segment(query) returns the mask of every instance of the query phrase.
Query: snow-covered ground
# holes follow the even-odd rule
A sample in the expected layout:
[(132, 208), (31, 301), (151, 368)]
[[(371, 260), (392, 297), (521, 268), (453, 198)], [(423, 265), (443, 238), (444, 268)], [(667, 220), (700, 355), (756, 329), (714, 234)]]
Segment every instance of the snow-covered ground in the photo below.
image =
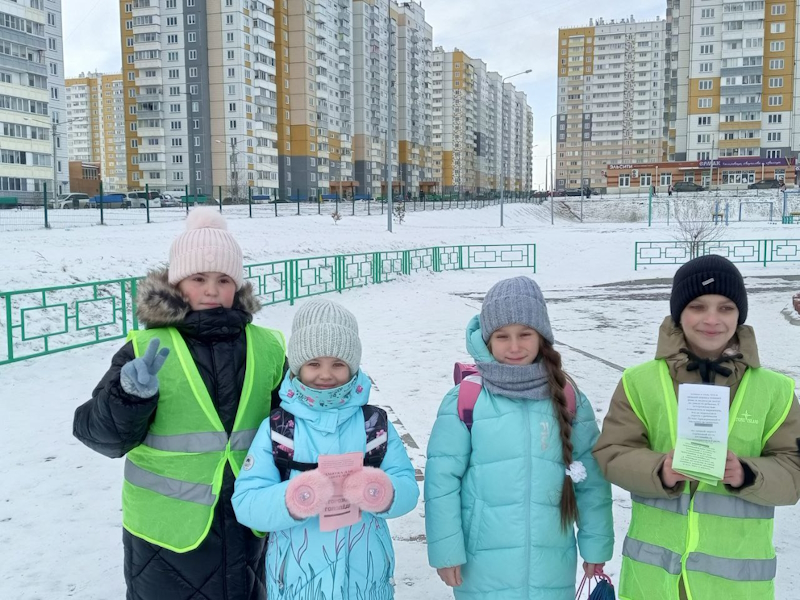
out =
[[(624, 367), (645, 360), (654, 354), (657, 329), (667, 310), (672, 266), (651, 266), (634, 272), (633, 241), (672, 240), (675, 232), (661, 223), (650, 229), (641, 224), (581, 224), (560, 218), (550, 226), (549, 206), (506, 205), (504, 230), (499, 228), (499, 208), (410, 214), (393, 234), (386, 233), (384, 218), (346, 216), (336, 226), (329, 216), (273, 219), (231, 219), (228, 224), (244, 248), (246, 264), (302, 256), (460, 244), (537, 243), (538, 279), (548, 299), (551, 319), (566, 367), (592, 401), (601, 420)], [(2, 417), (0, 438), (0, 598), (14, 600), (78, 598), (82, 600), (104, 600), (123, 597), (120, 494), (123, 461), (107, 460), (84, 447), (71, 436), (72, 415), (105, 371), (117, 344), (107, 343), (0, 367)], [(424, 452), (441, 398), (452, 385), (452, 362), (466, 359), (463, 328), (479, 308), (484, 293), (497, 279), (530, 272), (516, 269), (420, 274), (334, 296), (358, 315), (364, 348), (364, 368), (377, 383), (372, 402), (389, 407), (418, 447), (409, 451), (415, 465), (424, 472)], [(141, 275), (166, 261), (170, 242), (183, 226), (178, 221), (148, 225), (2, 233), (0, 237), (0, 289), (9, 290)], [(756, 327), (763, 364), (800, 380), (797, 330), (780, 313), (800, 285), (800, 264), (741, 265), (751, 296), (750, 323)], [(398, 600), (445, 598), (449, 594), (427, 563), (424, 542), (423, 503), (414, 512), (392, 523), (397, 553), (397, 596)], [(778, 599), (799, 597), (800, 513), (794, 508), (778, 510), (774, 537), (779, 552)], [(735, 223), (724, 236), (729, 239), (799, 238), (800, 227)], [(630, 501), (626, 493), (614, 489), (617, 551), (607, 571), (616, 579), (622, 540), (628, 523)], [(264, 308), (256, 322), (289, 331), (296, 306), (284, 304)]]

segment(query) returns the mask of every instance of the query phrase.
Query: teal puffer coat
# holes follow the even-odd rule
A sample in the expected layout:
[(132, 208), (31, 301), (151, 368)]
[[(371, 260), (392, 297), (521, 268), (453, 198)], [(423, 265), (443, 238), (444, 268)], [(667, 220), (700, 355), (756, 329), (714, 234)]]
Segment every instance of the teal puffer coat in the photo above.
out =
[[(559, 504), (565, 474), (558, 422), (550, 398), (518, 400), (491, 393), (484, 388), (475, 407), (471, 433), (457, 415), (458, 386), (444, 397), (429, 441), (425, 483), (425, 508), (429, 563), (436, 568), (462, 565), (463, 585), (454, 589), (457, 600), (574, 600), (577, 566), (575, 531), (562, 531)], [(599, 433), (592, 407), (584, 395), (580, 393), (571, 437), (574, 447), (573, 461), (582, 461), (589, 476), (575, 487), (579, 511), (577, 541), (582, 559), (593, 564), (610, 560), (613, 550), (612, 494), (591, 453)], [(476, 361), (494, 361), (482, 339), (477, 315), (467, 328), (467, 348)]]

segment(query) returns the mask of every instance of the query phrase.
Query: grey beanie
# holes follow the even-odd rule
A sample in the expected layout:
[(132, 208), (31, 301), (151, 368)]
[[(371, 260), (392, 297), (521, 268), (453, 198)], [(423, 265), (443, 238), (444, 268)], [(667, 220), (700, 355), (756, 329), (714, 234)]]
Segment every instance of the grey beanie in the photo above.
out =
[(544, 297), (537, 283), (528, 277), (521, 276), (497, 282), (487, 293), (484, 299), (480, 315), (481, 330), (483, 341), (487, 342), (494, 331), (508, 325), (515, 324), (525, 325), (537, 331), (541, 336), (552, 344), (554, 340)]
[(303, 364), (315, 358), (324, 357), (332, 357), (340, 359), (349, 365), (351, 375), (356, 373), (360, 367), (362, 348), (358, 333), (358, 326), (355, 316), (342, 306), (329, 300), (313, 299), (302, 306), (297, 312), (293, 320), (292, 329), (287, 352), (290, 369), (294, 376), (298, 374)]

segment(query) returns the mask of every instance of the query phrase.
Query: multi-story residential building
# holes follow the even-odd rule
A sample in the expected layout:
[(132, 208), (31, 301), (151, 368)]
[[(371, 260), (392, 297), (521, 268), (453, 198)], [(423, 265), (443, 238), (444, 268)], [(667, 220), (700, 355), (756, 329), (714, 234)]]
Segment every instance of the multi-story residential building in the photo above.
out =
[(481, 194), (499, 191), (521, 191), (531, 188), (533, 117), (525, 94), (517, 91), (513, 84), (505, 82), (499, 73), (489, 72), (485, 63), (479, 59), (472, 59), (462, 51), (446, 52), (438, 46), (433, 55), (432, 77), (433, 103), (433, 139), (434, 177), (443, 193)]
[[(353, 39), (352, 48), (353, 70), (354, 128), (353, 146), (354, 154), (354, 177), (358, 183), (357, 192), (377, 197), (386, 192), (387, 162), (390, 166), (394, 193), (399, 193), (402, 185), (398, 177), (397, 133), (398, 129), (397, 92), (397, 7), (388, 0), (353, 0)], [(392, 127), (392, 152), (387, 151), (387, 130)], [(389, 119), (391, 101), (391, 125)]]
[(129, 159), (127, 167), (129, 188), (142, 188), (146, 185), (157, 190), (187, 189), (192, 194), (217, 196), (221, 187), (223, 197), (246, 198), (249, 187), (257, 195), (276, 195), (278, 186), (277, 133), (270, 109), (275, 101), (274, 44), (274, 24), (272, 2), (224, 0), (210, 4), (190, 1), (120, 0), (120, 7), (126, 112), (126, 131)]
[(555, 189), (574, 189), (583, 186), (606, 188), (604, 170), (609, 163), (639, 163), (666, 160), (667, 150), (666, 130), (670, 56), (668, 47), (667, 22), (661, 19), (638, 22), (633, 17), (619, 21), (599, 19), (587, 27), (563, 28), (558, 31), (558, 94), (557, 147)]
[(121, 74), (81, 73), (78, 77), (66, 79), (66, 95), (68, 127), (68, 145), (69, 161), (93, 162), (99, 164), (100, 174), (106, 191), (125, 191), (127, 187), (127, 151), (125, 125), (125, 100), (123, 88), (123, 78)]
[[(758, 159), (783, 159), (795, 156), (800, 149), (800, 122), (795, 94), (798, 87), (798, 71), (796, 67), (798, 4), (796, 0), (721, 0), (699, 3), (682, 0), (668, 0), (667, 18), (671, 42), (674, 109), (670, 113), (669, 155), (672, 160), (698, 161), (739, 157), (757, 166)], [(720, 183), (746, 183), (757, 177), (757, 168), (744, 174), (736, 170), (729, 170)], [(711, 175), (709, 171), (702, 176), (706, 184)]]
[(397, 53), (398, 57), (397, 94), (398, 125), (397, 140), (399, 151), (400, 172), (399, 177), (404, 195), (417, 196), (420, 191), (433, 192), (436, 186), (432, 172), (431, 134), (432, 104), (430, 63), (432, 51), (432, 26), (425, 21), (425, 12), (420, 4), (411, 1), (400, 3), (397, 9)]
[[(59, 123), (63, 120), (61, 112), (50, 104), (51, 98), (63, 100), (63, 88), (56, 82), (51, 85), (48, 75), (52, 63), (59, 74), (63, 72), (63, 62), (58, 58), (61, 54), (61, 28), (60, 2), (47, 2), (40, 0), (0, 0), (0, 55), (4, 56), (0, 64), (0, 190), (0, 195), (17, 197), (23, 201), (40, 201), (45, 184), (51, 197), (54, 185), (68, 191), (62, 175), (68, 173), (67, 159), (59, 150), (66, 150), (66, 143), (56, 138), (56, 154), (54, 158), (52, 132), (60, 126), (51, 124), (51, 118)], [(53, 168), (55, 161), (62, 160), (62, 172), (55, 176)], [(54, 184), (54, 177), (59, 181)]]
[[(49, 108), (51, 121), (55, 126), (56, 137), (55, 152), (55, 160), (57, 179), (57, 194), (69, 193), (68, 143), (65, 78), (63, 44), (61, 0), (45, 0), (44, 9), (46, 13), (46, 26), (45, 31), (47, 38), (48, 87), (50, 95)], [(31, 1), (31, 5), (38, 4)]]
[(307, 0), (303, 2), (280, 1), (275, 4), (276, 81), (278, 93), (277, 131), (280, 160), (280, 194), (286, 198), (313, 198), (332, 193), (352, 193), (353, 183), (352, 148), (353, 115), (352, 100), (352, 12), (350, 3), (343, 0)]

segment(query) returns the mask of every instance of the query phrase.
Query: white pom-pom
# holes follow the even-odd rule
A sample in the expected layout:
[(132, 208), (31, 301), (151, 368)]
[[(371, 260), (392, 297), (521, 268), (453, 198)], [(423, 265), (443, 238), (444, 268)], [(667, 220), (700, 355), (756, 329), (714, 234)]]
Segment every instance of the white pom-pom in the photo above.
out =
[(225, 219), (218, 211), (210, 207), (200, 207), (191, 211), (186, 219), (186, 226), (187, 230), (207, 228), (227, 230), (227, 224)]
[(566, 475), (570, 477), (575, 484), (580, 483), (584, 481), (587, 477), (587, 472), (583, 463), (579, 461), (574, 461), (576, 462), (571, 463), (568, 469), (566, 469)]

